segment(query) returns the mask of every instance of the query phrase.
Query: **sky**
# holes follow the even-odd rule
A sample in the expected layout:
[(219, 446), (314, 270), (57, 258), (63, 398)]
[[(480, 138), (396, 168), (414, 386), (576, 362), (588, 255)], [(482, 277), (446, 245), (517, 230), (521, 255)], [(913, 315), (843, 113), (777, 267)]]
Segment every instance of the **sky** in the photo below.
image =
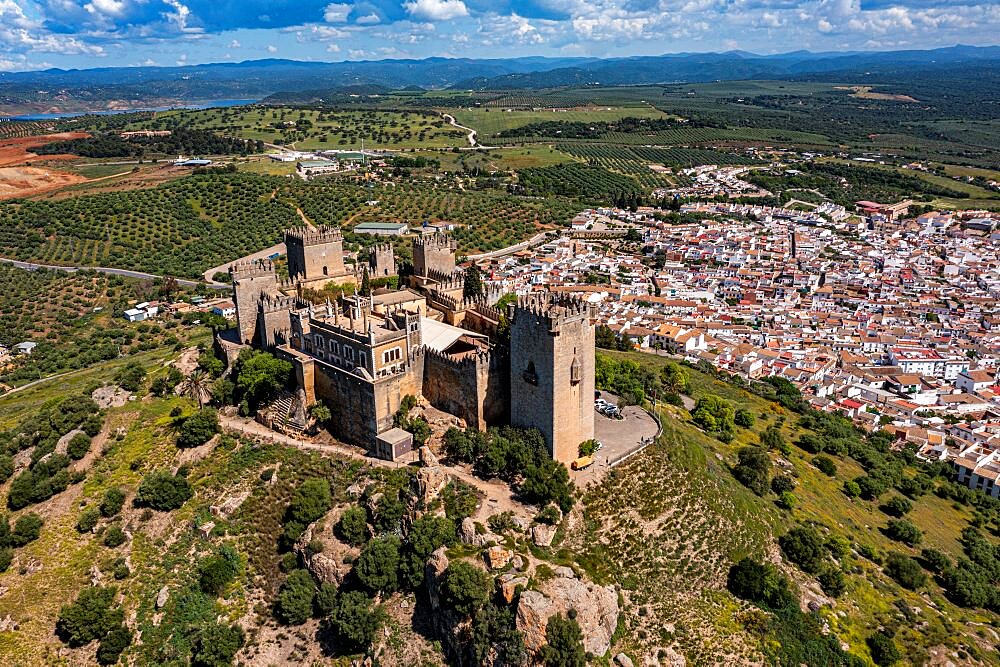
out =
[(0, 71), (125, 66), (167, 66), (274, 58), (325, 61), (442, 57), (502, 58), (516, 56), (615, 56), (741, 50), (764, 54), (806, 50), (817, 51), (923, 49), (958, 44), (995, 45), (1000, 24), (1000, 0), (335, 0), (0, 0)]

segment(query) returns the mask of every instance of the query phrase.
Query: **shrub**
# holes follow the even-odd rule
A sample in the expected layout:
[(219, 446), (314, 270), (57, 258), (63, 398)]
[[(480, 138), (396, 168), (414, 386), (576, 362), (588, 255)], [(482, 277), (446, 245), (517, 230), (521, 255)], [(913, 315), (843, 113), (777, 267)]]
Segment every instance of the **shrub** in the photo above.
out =
[(25, 546), (39, 537), (41, 529), (44, 523), (41, 517), (34, 513), (28, 513), (23, 515), (18, 518), (10, 534), (10, 544), (15, 547)]
[(791, 511), (795, 507), (797, 500), (794, 494), (788, 491), (784, 491), (779, 496), (776, 503), (780, 508)]
[(820, 455), (813, 457), (812, 462), (820, 471), (827, 475), (832, 477), (836, 475), (837, 467), (833, 459), (824, 455)]
[(346, 591), (338, 596), (329, 617), (329, 627), (332, 633), (344, 647), (351, 651), (358, 651), (372, 645), (385, 618), (380, 608), (374, 606), (368, 596), (359, 591)]
[(305, 526), (319, 519), (330, 509), (332, 501), (329, 483), (325, 479), (317, 478), (310, 478), (301, 483), (295, 491), (287, 511), (286, 515), (289, 520), (297, 522)]
[(125, 499), (125, 494), (116, 486), (105, 491), (99, 509), (101, 516), (108, 518), (116, 516), (120, 511), (123, 506)]
[(886, 560), (885, 571), (887, 575), (906, 588), (912, 590), (916, 590), (922, 587), (926, 584), (927, 579), (926, 575), (917, 562), (912, 558), (903, 554), (893, 552), (889, 554)]
[(920, 558), (930, 570), (936, 573), (942, 573), (950, 569), (952, 566), (951, 560), (948, 555), (936, 549), (930, 548), (922, 549)]
[(88, 533), (93, 531), (97, 524), (100, 518), (100, 511), (94, 507), (88, 507), (82, 511), (75, 528), (82, 533)]
[(479, 499), (474, 488), (464, 482), (452, 480), (443, 488), (441, 496), (447, 517), (455, 521), (459, 521), (474, 514), (478, 505)]
[(132, 631), (123, 625), (110, 631), (106, 636), (101, 639), (96, 656), (98, 663), (102, 665), (112, 665), (118, 662), (121, 654), (128, 648), (132, 641), (133, 635)]
[(817, 578), (824, 593), (833, 597), (838, 597), (844, 593), (846, 589), (846, 580), (841, 570), (833, 566), (826, 566), (819, 574)]
[(539, 652), (541, 663), (547, 667), (584, 667), (587, 663), (587, 659), (583, 644), (583, 635), (579, 625), (575, 619), (566, 617), (557, 614), (549, 618), (546, 628), (546, 643)]
[(897, 517), (901, 517), (908, 513), (912, 508), (912, 502), (901, 496), (894, 496), (885, 503), (882, 508), (886, 513)]
[(426, 514), (411, 524), (406, 544), (402, 551), (400, 565), (403, 582), (409, 589), (416, 589), (423, 583), (425, 566), (428, 557), (437, 549), (443, 546), (451, 546), (457, 541), (457, 534), (455, 524), (451, 519)]
[(734, 419), (735, 425), (748, 429), (754, 426), (756, 419), (752, 412), (744, 408), (737, 408), (735, 412)]
[(120, 526), (116, 525), (112, 525), (105, 530), (102, 541), (105, 546), (111, 548), (115, 548), (125, 543), (128, 538)]
[(848, 480), (844, 482), (843, 489), (844, 493), (850, 498), (858, 498), (861, 494), (861, 490), (857, 482), (853, 480)]
[(787, 607), (795, 603), (789, 580), (772, 565), (768, 563), (761, 563), (745, 557), (730, 568), (727, 579), (727, 589), (738, 597), (770, 609), (779, 609)]
[[(374, 516), (374, 527), (378, 533), (395, 532), (399, 527), (406, 509), (395, 493), (385, 493), (379, 500), (376, 506)], [(446, 507), (447, 505), (447, 493), (448, 487), (446, 487), (444, 492)]]
[(314, 598), (314, 615), (320, 618), (324, 618), (330, 615), (336, 605), (337, 597), (339, 593), (337, 586), (331, 583), (323, 582), (319, 587)]
[(368, 538), (367, 514), (363, 508), (357, 506), (353, 506), (344, 511), (339, 520), (336, 526), (336, 531), (339, 538), (348, 544), (359, 547), (364, 545)]
[(904, 519), (890, 519), (887, 526), (886, 531), (887, 536), (894, 540), (902, 542), (912, 547), (918, 545), (922, 538), (922, 532), (912, 523)]
[(791, 477), (787, 475), (777, 475), (771, 481), (771, 489), (776, 495), (780, 495), (785, 492), (789, 492), (794, 490), (795, 484)]
[(465, 561), (455, 561), (450, 564), (445, 573), (442, 595), (442, 602), (462, 616), (471, 616), (474, 611), (488, 602), (493, 592), (494, 582), (491, 576), (486, 572)]
[(89, 451), (91, 443), (91, 438), (84, 433), (76, 433), (70, 440), (67, 446), (67, 454), (71, 459), (76, 460), (82, 459)]
[(779, 539), (779, 544), (785, 556), (792, 562), (797, 564), (802, 570), (811, 574), (815, 574), (819, 572), (826, 558), (826, 550), (821, 536), (812, 526), (798, 526), (790, 530)]
[(742, 447), (738, 452), (738, 462), (733, 469), (733, 475), (745, 486), (758, 495), (762, 496), (768, 493), (768, 484), (771, 462), (766, 450), (760, 447), (752, 446)]
[(901, 655), (891, 636), (883, 632), (877, 632), (868, 638), (866, 642), (872, 655), (872, 660), (880, 667), (886, 667), (895, 663), (901, 659)]
[(245, 640), (243, 631), (238, 625), (226, 625), (216, 622), (212, 622), (202, 628), (199, 632), (195, 644), (191, 662), (192, 667), (221, 667), (231, 665), (236, 654), (243, 645)]
[(355, 573), (362, 584), (372, 591), (391, 592), (398, 589), (398, 574), (400, 563), (400, 558), (399, 554), (400, 544), (399, 538), (393, 535), (388, 535), (369, 541), (362, 551), (355, 565)]
[(276, 615), (281, 622), (290, 625), (299, 625), (303, 623), (312, 615), (313, 601), (316, 591), (316, 587), (312, 577), (307, 570), (298, 569), (291, 572), (279, 592), (276, 604)]
[(144, 506), (163, 511), (170, 511), (180, 507), (193, 496), (193, 492), (186, 478), (179, 475), (172, 475), (166, 471), (154, 471), (144, 477), (137, 491), (135, 500), (136, 506)]
[(213, 597), (219, 597), (231, 582), (235, 580), (241, 569), (241, 561), (238, 553), (229, 546), (222, 546), (216, 553), (203, 559), (198, 566), (199, 586), (204, 593)]
[(56, 626), (57, 635), (71, 647), (84, 646), (92, 641), (103, 637), (113, 630), (121, 626), (124, 618), (123, 611), (119, 608), (112, 608), (117, 589), (110, 587), (103, 588), (91, 586), (81, 590), (74, 602), (61, 608)]
[(14, 549), (8, 546), (0, 547), (0, 573), (6, 572), (9, 568), (14, 558)]
[(185, 448), (197, 447), (209, 441), (219, 430), (219, 421), (217, 412), (210, 408), (203, 408), (184, 420), (180, 428), (177, 443), (178, 447)]

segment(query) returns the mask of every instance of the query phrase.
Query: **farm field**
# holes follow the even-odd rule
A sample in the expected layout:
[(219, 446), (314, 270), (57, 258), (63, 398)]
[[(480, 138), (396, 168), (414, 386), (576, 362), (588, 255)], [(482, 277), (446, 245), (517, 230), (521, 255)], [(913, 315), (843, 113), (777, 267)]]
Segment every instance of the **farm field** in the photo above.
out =
[(251, 106), (197, 110), (182, 110), (159, 113), (152, 118), (139, 120), (128, 125), (126, 129), (168, 129), (175, 127), (210, 130), (229, 136), (288, 146), (299, 150), (336, 149), (358, 149), (363, 143), (366, 149), (446, 148), (466, 145), (465, 132), (450, 126), (434, 111), (386, 111), (378, 109), (342, 111), (301, 108)]

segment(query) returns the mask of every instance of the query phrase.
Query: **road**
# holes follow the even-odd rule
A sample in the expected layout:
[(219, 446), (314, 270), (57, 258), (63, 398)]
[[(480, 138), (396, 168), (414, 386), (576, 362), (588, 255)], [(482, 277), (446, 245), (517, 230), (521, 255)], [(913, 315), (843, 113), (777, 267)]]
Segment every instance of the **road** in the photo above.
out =
[[(109, 267), (49, 265), (15, 260), (0, 257), (0, 262), (12, 265), (18, 268), (29, 270), (47, 269), (56, 270), (72, 273), (83, 270), (89, 270), (106, 274), (138, 279), (149, 280), (164, 278), (164, 276), (142, 272)], [(190, 287), (195, 287), (205, 283), (186, 279), (175, 278), (178, 284)], [(209, 280), (207, 286), (212, 289), (227, 290), (232, 287), (228, 284), (219, 283)]]
[[(264, 259), (275, 254), (286, 255), (286, 247), (284, 241), (259, 251), (227, 262), (221, 265), (208, 269), (203, 274), (206, 281), (215, 284), (219, 284), (214, 282), (213, 276), (218, 272), (226, 273), (231, 265), (237, 262), (244, 262), (254, 260)], [(230, 288), (229, 283), (225, 287)]]
[(457, 123), (456, 119), (450, 114), (443, 113), (442, 116), (452, 126), (464, 130), (468, 132), (467, 138), (470, 144), (469, 148), (463, 150), (487, 150), (499, 148), (495, 146), (485, 146), (478, 143), (477, 138), (477, 131), (474, 129)]
[(541, 242), (546, 238), (547, 232), (541, 232), (529, 239), (507, 247), (484, 253), (468, 255), (467, 258), (473, 261), (478, 261), (484, 259), (488, 259), (505, 256), (525, 249), (533, 245)]

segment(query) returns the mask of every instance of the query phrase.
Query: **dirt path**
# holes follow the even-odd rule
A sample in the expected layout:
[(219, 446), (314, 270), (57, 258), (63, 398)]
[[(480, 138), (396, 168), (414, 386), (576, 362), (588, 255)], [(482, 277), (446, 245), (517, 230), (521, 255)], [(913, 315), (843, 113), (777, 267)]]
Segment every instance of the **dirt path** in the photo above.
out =
[(446, 113), (442, 113), (442, 117), (452, 126), (459, 129), (464, 130), (468, 132), (467, 139), (470, 145), (468, 148), (462, 150), (487, 150), (499, 148), (498, 146), (486, 146), (478, 143), (477, 138), (477, 132), (475, 129), (462, 125), (460, 125), (452, 115)]

